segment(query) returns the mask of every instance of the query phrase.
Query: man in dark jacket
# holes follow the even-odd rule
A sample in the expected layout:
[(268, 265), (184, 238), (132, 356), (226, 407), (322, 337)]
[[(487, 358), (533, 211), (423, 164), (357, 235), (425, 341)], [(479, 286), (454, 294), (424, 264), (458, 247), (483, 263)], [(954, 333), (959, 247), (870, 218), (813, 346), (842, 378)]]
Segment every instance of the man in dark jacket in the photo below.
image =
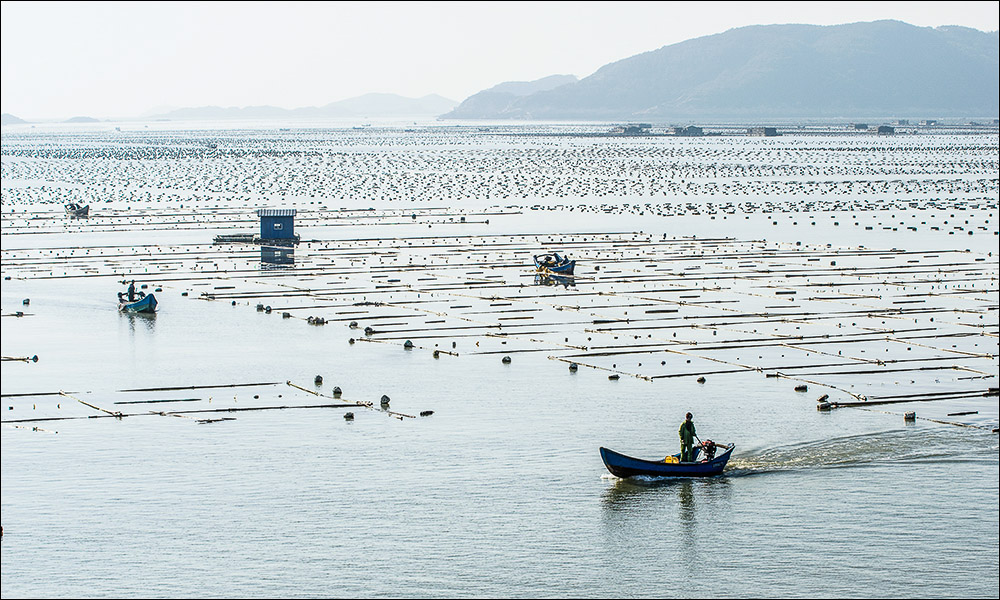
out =
[(694, 438), (696, 437), (695, 426), (692, 420), (692, 413), (688, 412), (685, 420), (680, 426), (679, 431), (679, 435), (681, 443), (681, 462), (691, 462), (693, 458), (692, 448), (694, 443)]

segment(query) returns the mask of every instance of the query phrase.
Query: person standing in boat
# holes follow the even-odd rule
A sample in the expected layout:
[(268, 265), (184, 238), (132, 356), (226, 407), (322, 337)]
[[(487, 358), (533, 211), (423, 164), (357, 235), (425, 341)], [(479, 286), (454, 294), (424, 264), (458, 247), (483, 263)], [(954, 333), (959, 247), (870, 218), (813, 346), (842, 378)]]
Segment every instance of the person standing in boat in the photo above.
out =
[(696, 433), (692, 413), (688, 412), (684, 422), (680, 425), (679, 434), (681, 445), (681, 453), (680, 462), (693, 462), (693, 456), (692, 450)]
[(128, 288), (127, 293), (128, 301), (131, 302), (135, 301), (135, 292), (136, 294), (135, 286), (135, 282), (136, 281), (132, 280)]

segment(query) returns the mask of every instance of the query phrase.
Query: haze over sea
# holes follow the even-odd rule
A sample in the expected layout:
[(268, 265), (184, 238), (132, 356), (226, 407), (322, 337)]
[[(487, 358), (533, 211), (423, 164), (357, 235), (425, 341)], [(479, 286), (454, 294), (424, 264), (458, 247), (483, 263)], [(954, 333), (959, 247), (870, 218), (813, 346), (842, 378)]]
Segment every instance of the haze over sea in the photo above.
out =
[[(707, 137), (606, 137), (612, 123), (449, 123), (403, 120), (306, 123), (158, 122), (4, 127), (2, 143), (2, 535), (0, 577), (4, 597), (996, 597), (1000, 592), (998, 427), (998, 137), (996, 127), (908, 126), (887, 137), (831, 124), (786, 128), (778, 138), (746, 137), (744, 127), (706, 127)], [(599, 446), (650, 459), (678, 451), (677, 426), (691, 410), (700, 438), (737, 444), (723, 476), (698, 480), (611, 477), (600, 460)], [(258, 208), (294, 208), (299, 243), (291, 253), (214, 240), (217, 235), (259, 232)], [(115, 296), (132, 279), (160, 301), (156, 316), (120, 314)], [(552, 250), (578, 260), (575, 279), (537, 277), (531, 256)], [(70, 219), (63, 208), (69, 202), (91, 205), (89, 219)], [(822, 396), (833, 402), (872, 403), (817, 411)]]

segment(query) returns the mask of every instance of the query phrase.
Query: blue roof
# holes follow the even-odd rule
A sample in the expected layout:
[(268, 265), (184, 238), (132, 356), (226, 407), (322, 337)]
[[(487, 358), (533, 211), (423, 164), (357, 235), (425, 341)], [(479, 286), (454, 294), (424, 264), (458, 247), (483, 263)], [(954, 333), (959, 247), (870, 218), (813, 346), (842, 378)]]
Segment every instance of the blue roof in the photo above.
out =
[(256, 214), (260, 217), (294, 217), (296, 214), (296, 209), (258, 209)]

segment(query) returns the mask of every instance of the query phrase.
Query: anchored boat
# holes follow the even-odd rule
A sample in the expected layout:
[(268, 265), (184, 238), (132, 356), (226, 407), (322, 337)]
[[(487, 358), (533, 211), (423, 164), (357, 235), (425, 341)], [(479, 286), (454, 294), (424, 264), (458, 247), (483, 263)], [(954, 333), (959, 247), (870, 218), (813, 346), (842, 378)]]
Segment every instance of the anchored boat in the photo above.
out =
[(89, 205), (80, 205), (76, 203), (69, 203), (65, 205), (65, 212), (72, 218), (87, 218), (89, 215)]
[(560, 275), (572, 275), (575, 267), (575, 260), (571, 260), (567, 257), (562, 256), (556, 253), (541, 255), (533, 255), (535, 266), (537, 271), (544, 273), (548, 273)]
[[(693, 448), (695, 462), (680, 462), (680, 453), (668, 457), (664, 460), (648, 460), (635, 458), (601, 447), (600, 452), (605, 465), (613, 475), (623, 478), (639, 475), (658, 477), (706, 477), (718, 475), (723, 471), (736, 444), (718, 445), (706, 440), (702, 445)], [(722, 449), (722, 454), (715, 455), (715, 449)], [(705, 457), (698, 461), (700, 455)]]

